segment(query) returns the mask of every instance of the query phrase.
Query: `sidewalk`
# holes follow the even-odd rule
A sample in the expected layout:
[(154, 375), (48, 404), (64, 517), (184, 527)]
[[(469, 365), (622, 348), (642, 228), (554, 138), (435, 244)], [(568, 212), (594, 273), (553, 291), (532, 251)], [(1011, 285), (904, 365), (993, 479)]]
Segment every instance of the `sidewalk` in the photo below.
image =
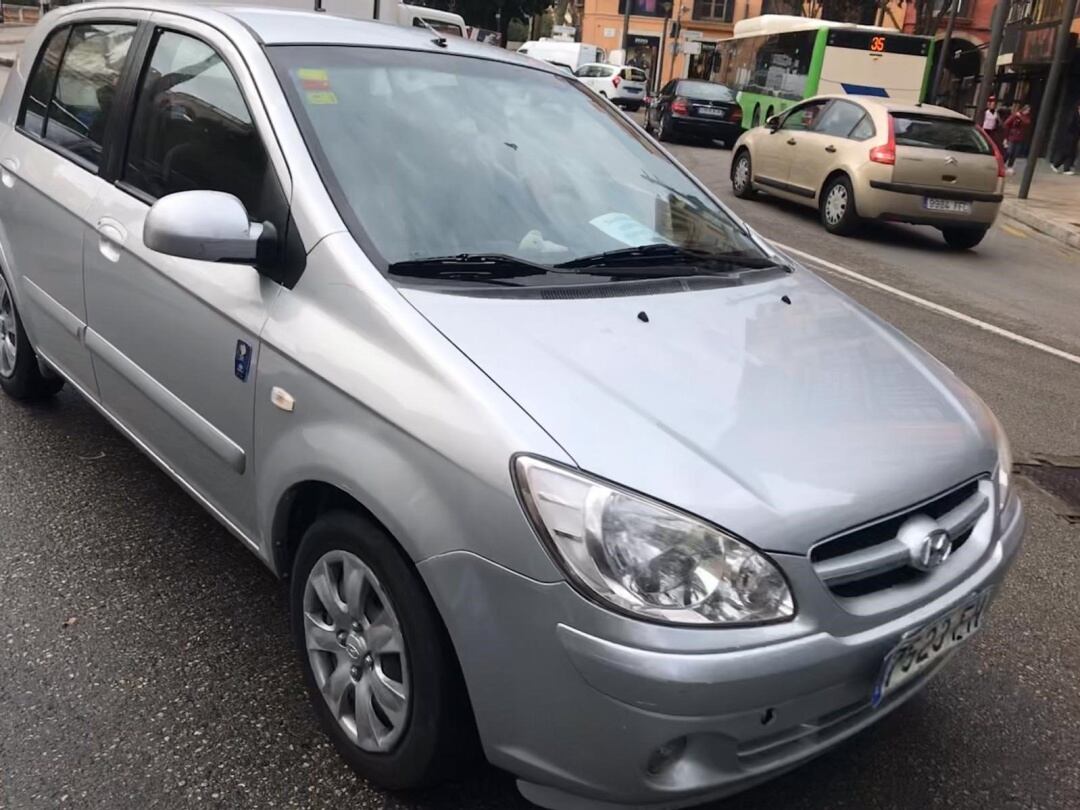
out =
[(1021, 160), (1016, 163), (1016, 173), (1007, 178), (1001, 214), (1073, 247), (1080, 249), (1080, 172), (1075, 176), (1066, 176), (1053, 173), (1046, 160), (1040, 160), (1033, 179), (1028, 199), (1024, 200), (1016, 199), (1024, 169), (1025, 161)]

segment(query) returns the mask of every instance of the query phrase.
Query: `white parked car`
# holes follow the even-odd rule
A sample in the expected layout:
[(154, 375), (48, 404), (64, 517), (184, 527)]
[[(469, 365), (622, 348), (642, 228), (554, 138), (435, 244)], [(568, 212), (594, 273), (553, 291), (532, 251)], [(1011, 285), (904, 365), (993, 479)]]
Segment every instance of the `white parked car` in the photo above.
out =
[(587, 64), (602, 62), (606, 57), (605, 51), (597, 46), (591, 44), (548, 38), (543, 38), (539, 40), (531, 40), (524, 43), (518, 48), (517, 53), (525, 55), (560, 66), (568, 66), (572, 71)]
[(632, 111), (637, 111), (645, 102), (647, 75), (641, 68), (597, 63), (583, 65), (574, 72), (580, 81), (599, 94), (607, 98), (617, 105), (624, 106)]

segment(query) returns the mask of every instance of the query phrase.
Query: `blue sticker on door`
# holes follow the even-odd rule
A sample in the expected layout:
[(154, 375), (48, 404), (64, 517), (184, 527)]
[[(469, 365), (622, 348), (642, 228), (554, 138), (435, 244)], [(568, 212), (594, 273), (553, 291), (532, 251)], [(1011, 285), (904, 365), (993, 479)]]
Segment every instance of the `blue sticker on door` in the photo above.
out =
[(252, 349), (250, 345), (241, 340), (238, 340), (236, 346), (234, 371), (237, 378), (242, 381), (246, 381), (250, 370)]

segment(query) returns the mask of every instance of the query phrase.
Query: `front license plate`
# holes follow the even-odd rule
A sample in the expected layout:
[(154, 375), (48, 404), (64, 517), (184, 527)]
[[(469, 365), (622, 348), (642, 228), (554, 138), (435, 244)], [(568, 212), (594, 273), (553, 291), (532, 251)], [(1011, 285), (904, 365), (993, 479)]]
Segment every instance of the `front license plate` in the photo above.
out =
[(703, 115), (711, 117), (724, 118), (726, 114), (725, 110), (717, 108), (699, 108), (699, 113)]
[(967, 201), (925, 197), (924, 200), (924, 207), (929, 210), (948, 212), (952, 213), (967, 214), (971, 214), (971, 203)]
[(875, 707), (886, 697), (928, 669), (950, 651), (963, 643), (979, 628), (990, 594), (989, 589), (973, 595), (955, 608), (921, 628), (907, 633), (900, 642), (886, 657), (880, 676), (873, 693), (872, 702)]

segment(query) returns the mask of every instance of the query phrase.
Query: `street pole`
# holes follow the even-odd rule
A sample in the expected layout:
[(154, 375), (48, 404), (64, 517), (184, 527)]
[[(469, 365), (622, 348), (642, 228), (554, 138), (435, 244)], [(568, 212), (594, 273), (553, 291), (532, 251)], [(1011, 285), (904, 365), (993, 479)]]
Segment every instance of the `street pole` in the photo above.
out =
[(1010, 0), (999, 0), (994, 8), (991, 25), (991, 36), (984, 59), (983, 72), (976, 101), (973, 121), (981, 127), (989, 96), (997, 73), (997, 60), (1000, 50)]
[(1077, 10), (1077, 0), (1065, 0), (1062, 19), (1057, 34), (1053, 60), (1038, 112), (1033, 135), (1018, 195), (1019, 199), (1027, 199), (1036, 167), (1049, 133), (1050, 124), (1054, 117), (1053, 103), (1058, 97), (1058, 89), (1068, 56), (1068, 48), (1071, 38), (1071, 26)]
[(945, 62), (948, 58), (958, 8), (959, 0), (951, 0), (948, 22), (938, 58), (930, 90), (930, 104), (937, 104), (939, 87), (944, 68)]
[(628, 64), (629, 30), (631, 10), (631, 4), (632, 0), (623, 0), (624, 4), (623, 35), (623, 62), (624, 66)]
[(666, 11), (663, 23), (662, 35), (655, 80), (654, 92), (659, 92), (659, 88), (663, 85), (662, 76), (666, 46), (666, 42), (671, 10), (673, 4), (670, 2), (663, 2), (661, 7)]

